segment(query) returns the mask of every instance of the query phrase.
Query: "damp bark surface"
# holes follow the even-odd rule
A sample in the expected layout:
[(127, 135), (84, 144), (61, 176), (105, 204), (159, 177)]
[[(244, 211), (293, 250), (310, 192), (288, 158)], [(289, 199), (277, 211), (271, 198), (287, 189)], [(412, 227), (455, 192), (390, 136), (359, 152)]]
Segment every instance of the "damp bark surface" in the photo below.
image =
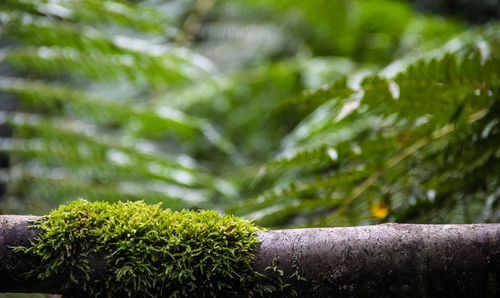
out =
[[(278, 268), (284, 271), (285, 278), (296, 272), (307, 280), (296, 284), (300, 296), (323, 297), (500, 297), (500, 224), (444, 225), (385, 224), (373, 226), (334, 228), (296, 229), (261, 231), (257, 235), (261, 242), (255, 256), (254, 270), (266, 274), (265, 268), (272, 265), (274, 259), (279, 259)], [(58, 293), (58, 282), (56, 278), (42, 281), (25, 277), (24, 273), (36, 266), (38, 261), (25, 255), (13, 253), (9, 246), (28, 246), (31, 239), (35, 238), (39, 232), (28, 228), (30, 221), (37, 217), (0, 215), (0, 292), (23, 292)], [(104, 256), (95, 255), (89, 264), (96, 267), (96, 276), (106, 273)]]
[(59, 290), (57, 280), (48, 280), (40, 281), (36, 279), (27, 279), (24, 275), (36, 266), (40, 265), (40, 261), (36, 258), (20, 254), (13, 252), (12, 247), (21, 246), (29, 247), (31, 241), (41, 233), (35, 229), (28, 229), (29, 221), (39, 218), (35, 216), (11, 215), (0, 215), (0, 292), (44, 293), (55, 293)]
[(279, 230), (260, 232), (261, 245), (255, 257), (255, 269), (260, 272), (274, 258), (279, 258), (281, 267), (288, 273), (293, 272), (292, 265), (296, 258), (300, 275), (308, 280), (303, 291), (317, 297), (499, 297), (500, 274), (500, 224), (445, 225), (384, 224), (375, 226)]

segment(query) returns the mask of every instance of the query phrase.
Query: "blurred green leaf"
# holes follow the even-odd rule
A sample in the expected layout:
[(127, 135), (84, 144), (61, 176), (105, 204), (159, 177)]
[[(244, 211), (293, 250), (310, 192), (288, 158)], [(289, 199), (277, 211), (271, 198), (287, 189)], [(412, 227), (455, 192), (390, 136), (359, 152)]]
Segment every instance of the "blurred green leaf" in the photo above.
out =
[(469, 11), (449, 11), (438, 0), (434, 8), (419, 0), (408, 2), (392, 0), (308, 1), (191, 0), (187, 1), (6, 0), (0, 6), (0, 187), (0, 211), (16, 213), (44, 213), (61, 203), (81, 196), (94, 200), (132, 200), (161, 201), (171, 208), (211, 208), (255, 219), (261, 225), (275, 227), (358, 225), (387, 221), (445, 223), (499, 221), (500, 162), (498, 106), (500, 86), (500, 25), (496, 22), (473, 26), (461, 19), (418, 12), (415, 7), (462, 16), (479, 24), (494, 18), (485, 13), (488, 3), (477, 2), (477, 19), (472, 19), (472, 7), (460, 4)]

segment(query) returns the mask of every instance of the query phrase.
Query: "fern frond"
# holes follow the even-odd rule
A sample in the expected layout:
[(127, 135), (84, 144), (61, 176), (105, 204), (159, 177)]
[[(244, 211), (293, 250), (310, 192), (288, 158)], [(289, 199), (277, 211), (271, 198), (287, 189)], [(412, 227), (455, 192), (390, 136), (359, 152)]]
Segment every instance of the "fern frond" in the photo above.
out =
[(19, 11), (30, 14), (62, 19), (68, 21), (92, 24), (113, 24), (136, 29), (147, 32), (156, 33), (162, 33), (166, 31), (164, 25), (168, 20), (165, 15), (161, 13), (156, 9), (142, 5), (133, 4), (128, 1), (108, 1), (104, 2), (97, 0), (90, 0), (80, 1), (76, 0), (66, 1), (48, 1), (26, 0), (4, 0), (1, 7), (10, 11)]
[(174, 50), (165, 51), (159, 55), (151, 55), (123, 53), (108, 54), (95, 50), (80, 51), (74, 48), (55, 46), (47, 47), (41, 47), (4, 49), (1, 54), (1, 60), (21, 69), (32, 69), (42, 73), (50, 73), (60, 75), (68, 73), (68, 68), (73, 74), (83, 77), (104, 81), (116, 82), (124, 79), (134, 83), (139, 84), (145, 79), (154, 86), (175, 84), (199, 78), (207, 75), (206, 70), (189, 62), (188, 58), (183, 52)]
[[(75, 177), (61, 169), (49, 169), (41, 167), (32, 167), (13, 167), (10, 172), (1, 176), (6, 177), (10, 183), (20, 188), (27, 183), (34, 183), (34, 188), (25, 188), (24, 195), (28, 198), (36, 193), (49, 202), (60, 204), (66, 200), (70, 200), (80, 196), (85, 196), (89, 198), (87, 199), (116, 201), (123, 200), (143, 200), (150, 203), (157, 202), (164, 202), (169, 208), (178, 209), (186, 208), (198, 204), (206, 204), (206, 200), (207, 194), (195, 189), (185, 189), (162, 183), (150, 181), (149, 184), (140, 183), (129, 181), (124, 181), (116, 183), (103, 183), (99, 181), (87, 179), (80, 177)], [(34, 189), (35, 193), (30, 193), (30, 189)]]
[[(202, 172), (191, 164), (184, 165), (174, 158), (141, 150), (141, 144), (130, 145), (95, 132), (95, 128), (89, 125), (85, 126), (80, 122), (61, 119), (58, 121), (54, 118), (49, 121), (38, 116), (17, 113), (9, 114), (2, 112), (2, 123), (11, 125), (20, 129), (28, 130), (25, 134), (30, 135), (29, 130), (44, 138), (38, 142), (27, 142), (17, 141), (18, 146), (7, 146), (4, 150), (37, 153), (34, 157), (40, 157), (44, 155), (53, 156), (51, 160), (62, 161), (72, 156), (78, 157), (81, 167), (88, 160), (104, 165), (109, 164), (128, 168), (130, 172), (137, 171), (184, 185), (191, 185), (199, 183), (194, 181), (207, 181), (209, 175)], [(119, 161), (111, 157), (120, 155)], [(192, 177), (180, 179), (175, 177)], [(10, 145), (16, 145), (12, 141)]]
[[(370, 197), (379, 197), (374, 202), (387, 195), (393, 198), (395, 206), (408, 206), (408, 200), (401, 196), (408, 188), (407, 182), (415, 189), (424, 188), (423, 175), (413, 176), (412, 180), (406, 180), (411, 173), (405, 165), (426, 160), (413, 171), (426, 168), (432, 162), (440, 163), (439, 157), (431, 157), (434, 152), (440, 152), (448, 145), (450, 135), (461, 135), (477, 122), (484, 118), (495, 105), (496, 93), (500, 87), (499, 58), (495, 54), (485, 59), (475, 43), (478, 39), (483, 40), (484, 36), (476, 37), (469, 52), (460, 51), (429, 60), (421, 59), (408, 66), (406, 70), (389, 79), (377, 75), (367, 76), (356, 93), (351, 97), (330, 98), (320, 90), (314, 94), (326, 101), (304, 119), (286, 139), (280, 156), (264, 165), (269, 179), (274, 179), (275, 186), (265, 192), (257, 199), (237, 206), (241, 213), (261, 219), (266, 223), (290, 224), (298, 214), (293, 212), (308, 198), (325, 198), (325, 194), (333, 194), (330, 204), (326, 198), (315, 210), (322, 219), (319, 223), (328, 225), (337, 224), (360, 224), (353, 219), (356, 213), (360, 221), (370, 220)], [(359, 180), (349, 180), (358, 168), (365, 169)], [(496, 35), (492, 35), (489, 46), (496, 47)], [(325, 178), (317, 180), (311, 178), (322, 173), (328, 173)], [(366, 215), (351, 210), (362, 207)], [(388, 188), (384, 185), (391, 185), (391, 194), (386, 194)], [(271, 221), (274, 216), (281, 216), (279, 221)], [(288, 173), (282, 180), (279, 173)], [(329, 183), (329, 175), (336, 178)], [(491, 156), (491, 149), (486, 156)]]

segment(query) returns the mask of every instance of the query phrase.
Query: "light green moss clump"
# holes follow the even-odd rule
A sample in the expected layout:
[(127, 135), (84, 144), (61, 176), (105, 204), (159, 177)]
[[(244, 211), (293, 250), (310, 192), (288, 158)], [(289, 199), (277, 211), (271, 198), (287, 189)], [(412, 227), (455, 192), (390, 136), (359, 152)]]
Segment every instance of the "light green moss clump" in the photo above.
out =
[(259, 241), (256, 237), (257, 227), (250, 222), (233, 216), (221, 215), (214, 211), (186, 211), (176, 212), (161, 209), (160, 204), (148, 205), (142, 202), (111, 203), (101, 202), (90, 202), (80, 199), (52, 211), (49, 215), (34, 223), (34, 227), (45, 231), (33, 242), (31, 247), (21, 249), (25, 252), (40, 257), (43, 264), (31, 272), (41, 279), (58, 276), (61, 280), (64, 295), (70, 296), (123, 297), (195, 297), (260, 296), (263, 290), (258, 284), (259, 274), (253, 271), (251, 264)]

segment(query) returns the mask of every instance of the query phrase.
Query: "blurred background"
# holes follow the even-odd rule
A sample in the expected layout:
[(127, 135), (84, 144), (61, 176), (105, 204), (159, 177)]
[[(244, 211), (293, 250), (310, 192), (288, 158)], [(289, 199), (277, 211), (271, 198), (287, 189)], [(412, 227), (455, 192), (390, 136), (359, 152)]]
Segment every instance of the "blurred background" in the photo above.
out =
[(500, 126), (499, 122), (500, 52), (500, 3), (496, 0), (425, 0), (403, 1), (379, 0), (312, 0), (308, 1), (268, 0), (149, 0), (2, 0), (0, 8), (0, 214), (46, 214), (58, 205), (80, 197), (90, 200), (142, 200), (148, 203), (162, 202), (165, 209), (206, 208), (242, 216), (268, 228), (360, 225), (387, 222), (446, 223), (499, 222), (500, 218)]

